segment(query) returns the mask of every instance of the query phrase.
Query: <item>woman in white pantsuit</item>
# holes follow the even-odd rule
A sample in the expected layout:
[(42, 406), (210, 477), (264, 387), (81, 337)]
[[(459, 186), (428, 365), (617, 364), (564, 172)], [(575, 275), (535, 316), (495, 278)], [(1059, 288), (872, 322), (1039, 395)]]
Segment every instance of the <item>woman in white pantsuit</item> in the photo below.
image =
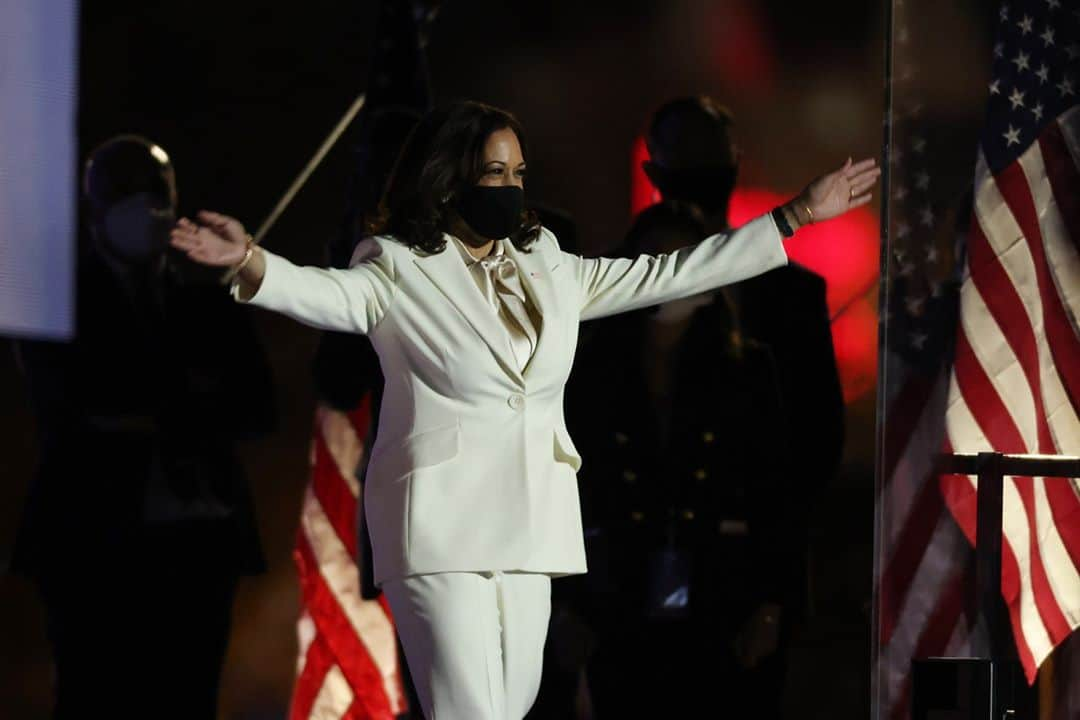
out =
[(586, 572), (576, 479), (580, 460), (563, 422), (563, 389), (570, 371), (580, 321), (670, 301), (754, 276), (787, 262), (781, 239), (806, 222), (827, 220), (868, 201), (879, 172), (873, 160), (846, 164), (812, 182), (796, 199), (736, 229), (667, 255), (625, 259), (585, 258), (561, 251), (555, 238), (524, 207), (525, 150), (522, 128), (508, 112), (468, 101), (430, 114), (419, 124), (397, 164), (373, 235), (360, 242), (349, 270), (299, 267), (254, 245), (238, 221), (209, 211), (177, 223), (171, 242), (198, 262), (230, 269), (235, 297), (320, 328), (368, 334), (386, 375), (380, 425), (368, 468), (364, 502), (373, 547), (375, 580), (387, 594), (423, 709), (429, 720), (502, 720), (522, 718), (538, 690), (549, 611), (550, 577)]

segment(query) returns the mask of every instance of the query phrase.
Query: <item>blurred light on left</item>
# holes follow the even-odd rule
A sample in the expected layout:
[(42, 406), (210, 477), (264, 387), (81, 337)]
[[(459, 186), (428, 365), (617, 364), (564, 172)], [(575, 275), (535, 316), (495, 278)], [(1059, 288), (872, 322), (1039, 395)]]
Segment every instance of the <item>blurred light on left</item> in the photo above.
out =
[(76, 0), (1, 0), (0, 5), (0, 334), (68, 339), (74, 333), (74, 278), (77, 223), (78, 155), (76, 132), (78, 7)]

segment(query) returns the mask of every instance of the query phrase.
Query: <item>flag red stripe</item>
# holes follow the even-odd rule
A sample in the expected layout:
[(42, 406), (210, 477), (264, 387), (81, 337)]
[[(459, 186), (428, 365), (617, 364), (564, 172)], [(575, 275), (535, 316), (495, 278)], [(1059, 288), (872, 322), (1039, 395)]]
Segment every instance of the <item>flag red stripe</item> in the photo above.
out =
[[(941, 504), (936, 488), (924, 484), (904, 521), (904, 527), (893, 546), (880, 581), (879, 593), (881, 613), (880, 628), (881, 642), (886, 645), (892, 636), (912, 578), (920, 562), (939, 515)], [(912, 372), (906, 377), (900, 390), (895, 396), (891, 405), (884, 445), (883, 477), (890, 481), (932, 394), (934, 378), (924, 373)]]
[(357, 554), (356, 509), (357, 500), (344, 478), (321, 433), (316, 432), (314, 436), (315, 450), (315, 461), (312, 471), (312, 489), (336, 534), (346, 547), (351, 557), (355, 558)]
[[(912, 659), (940, 656), (945, 650), (949, 640), (963, 614), (965, 590), (970, 584), (970, 573), (964, 568), (959, 568), (949, 579), (923, 629), (916, 644)], [(909, 708), (911, 679), (910, 674), (905, 681), (901, 700), (893, 706), (892, 720), (901, 720), (907, 717)]]
[(1051, 276), (1037, 215), (1025, 175), (1019, 163), (1011, 163), (995, 178), (1004, 198), (1020, 227), (1034, 263), (1036, 276), (1043, 307), (1044, 330), (1054, 362), (1074, 411), (1080, 416), (1080, 408), (1077, 403), (1080, 398), (1080, 343), (1065, 311)]
[(880, 598), (881, 612), (881, 642), (887, 644), (891, 637), (908, 592), (913, 589), (911, 583), (939, 522), (944, 506), (937, 483), (933, 482), (933, 472), (923, 483), (907, 517), (903, 528), (894, 547), (894, 552), (882, 577)]
[(1047, 126), (1038, 141), (1041, 149), (1044, 163), (1051, 186), (1054, 191), (1055, 200), (1062, 215), (1069, 238), (1080, 253), (1080, 195), (1077, 191), (1080, 187), (1080, 173), (1074, 163), (1058, 121)]
[[(974, 354), (963, 328), (958, 331), (955, 358), (955, 373), (958, 385), (977, 423), (994, 448), (1008, 444), (1002, 439), (1007, 436), (1009, 443), (1019, 443), (1019, 435), (1007, 411)], [(972, 545), (976, 542), (976, 510), (975, 491), (963, 476), (959, 476), (970, 495), (964, 494), (965, 502), (957, 505), (948, 504)], [(1007, 542), (1003, 542), (1002, 571), (1002, 584), (1004, 597), (1010, 605), (1019, 597), (1020, 578), (1018, 565)], [(957, 496), (948, 491), (946, 498), (950, 500)], [(985, 422), (985, 418), (992, 418), (994, 422)]]
[[(405, 696), (405, 690), (402, 681), (400, 671), (395, 673), (394, 677), (397, 696), (397, 706), (403, 708), (408, 708), (408, 702)], [(388, 618), (393, 622), (393, 615), (387, 598), (385, 593), (381, 593), (377, 596), (377, 600)]]
[(369, 718), (365, 711), (360, 698), (356, 696), (344, 715), (342, 715), (341, 720), (368, 720)]
[(346, 679), (358, 698), (362, 698), (365, 708), (371, 720), (393, 720), (394, 716), (388, 699), (383, 689), (382, 675), (319, 571), (318, 564), (305, 535), (301, 532), (297, 537), (296, 551), (303, 559), (303, 566), (317, 571), (305, 573), (301, 578), (306, 604), (320, 635), (324, 637)]
[[(1080, 172), (1075, 165), (1059, 124), (1055, 122), (1047, 126), (1039, 141), (1047, 174), (1054, 192), (1054, 197), (1072, 243), (1080, 254), (1080, 195), (1077, 191), (1080, 186)], [(1075, 566), (1080, 570), (1080, 500), (1067, 481), (1059, 479), (1046, 479), (1046, 489), (1056, 527)], [(1074, 411), (1080, 399), (1068, 388)]]
[(1075, 567), (1080, 571), (1080, 502), (1070, 480), (1061, 478), (1046, 478), (1044, 482), (1048, 501), (1056, 528), (1069, 555)]
[(367, 437), (373, 417), (370, 409), (371, 397), (370, 393), (364, 395), (359, 405), (346, 413), (353, 427), (359, 442), (363, 444), (366, 442)]
[[(1022, 439), (1007, 410), (974, 354), (962, 327), (958, 333), (955, 364), (957, 381), (977, 423), (993, 448), (1006, 452), (1018, 452), (1007, 448), (1019, 447), (1023, 453)], [(1006, 539), (1002, 544), (1002, 588), (1013, 622), (1014, 632), (1024, 667), (1029, 679), (1034, 676), (1037, 669), (1020, 622), (1020, 604), (1021, 578), (1014, 550)], [(1017, 482), (1027, 517), (1029, 530), (1029, 561), (1034, 599), (1042, 621), (1049, 628), (1055, 625), (1061, 615), (1048, 584), (1038, 544), (1033, 509), (1028, 509), (1022, 484)], [(973, 513), (976, 503), (965, 503), (961, 512)], [(1026, 489), (1031, 492), (1030, 484)]]
[[(976, 223), (969, 237), (969, 254), (972, 280), (1020, 363), (1029, 384), (1034, 401), (1039, 453), (1054, 454), (1059, 451), (1053, 441), (1044, 404), (1036, 340), (1021, 299), (989, 245), (980, 226)], [(1080, 559), (1080, 528), (1075, 527), (1076, 518), (1080, 518), (1080, 501), (1060, 480), (1048, 479), (1047, 492), (1054, 488), (1054, 498), (1050, 505), (1055, 524), (1074, 563)], [(1038, 590), (1040, 586), (1050, 587), (1042, 563), (1032, 566), (1036, 603), (1055, 644), (1069, 633), (1068, 623), (1053, 597)], [(1039, 548), (1038, 529), (1035, 522), (1034, 492), (1031, 479), (1018, 479), (1017, 483), (1029, 521), (1030, 541), (1033, 548)]]
[[(1034, 403), (1039, 452), (1048, 453), (1054, 452), (1043, 400), (1038, 349), (1035, 334), (1021, 298), (1012, 282), (990, 246), (979, 224), (975, 222), (968, 238), (971, 278), (983, 301), (1018, 361), (1029, 385), (1030, 396)], [(994, 447), (1005, 452), (1026, 452), (1030, 449), (1021, 440), (1021, 445), (1011, 450)]]
[(927, 374), (912, 371), (905, 379), (902, 387), (890, 404), (884, 446), (884, 459), (883, 476), (887, 482), (891, 481), (897, 465), (904, 452), (932, 394), (936, 378)]
[(322, 687), (328, 672), (334, 665), (333, 656), (320, 636), (316, 636), (308, 647), (302, 672), (295, 682), (289, 716), (290, 720), (309, 720), (311, 711), (317, 696)]
[(1036, 514), (1034, 480), (1029, 477), (1017, 477), (1014, 481), (1021, 498), (1023, 507), (1028, 519), (1029, 541), (1034, 558), (1038, 554), (1039, 562), (1031, 562), (1031, 569), (1034, 600), (1052, 643), (1056, 645), (1068, 635), (1071, 629), (1055, 597), (1042, 561)]

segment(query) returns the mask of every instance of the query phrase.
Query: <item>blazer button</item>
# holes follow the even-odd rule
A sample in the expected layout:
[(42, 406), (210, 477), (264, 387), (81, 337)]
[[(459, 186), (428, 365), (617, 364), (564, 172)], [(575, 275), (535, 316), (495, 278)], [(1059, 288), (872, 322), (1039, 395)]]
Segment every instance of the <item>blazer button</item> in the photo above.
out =
[(515, 410), (520, 410), (524, 407), (525, 403), (525, 397), (519, 394), (512, 394), (508, 399), (508, 403), (511, 408)]

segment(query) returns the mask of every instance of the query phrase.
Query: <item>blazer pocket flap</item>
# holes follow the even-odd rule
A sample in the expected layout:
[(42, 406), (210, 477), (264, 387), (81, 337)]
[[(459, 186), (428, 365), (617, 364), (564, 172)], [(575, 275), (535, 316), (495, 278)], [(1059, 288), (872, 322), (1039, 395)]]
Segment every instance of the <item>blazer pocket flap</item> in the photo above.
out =
[(379, 466), (380, 475), (391, 480), (396, 480), (419, 469), (440, 464), (456, 457), (459, 453), (460, 441), (460, 430), (457, 424), (424, 431), (408, 437), (395, 447), (382, 454), (375, 463)]
[(554, 433), (554, 459), (558, 462), (566, 463), (572, 467), (575, 472), (579, 470), (581, 466), (581, 459), (568, 433), (562, 428), (556, 427)]

